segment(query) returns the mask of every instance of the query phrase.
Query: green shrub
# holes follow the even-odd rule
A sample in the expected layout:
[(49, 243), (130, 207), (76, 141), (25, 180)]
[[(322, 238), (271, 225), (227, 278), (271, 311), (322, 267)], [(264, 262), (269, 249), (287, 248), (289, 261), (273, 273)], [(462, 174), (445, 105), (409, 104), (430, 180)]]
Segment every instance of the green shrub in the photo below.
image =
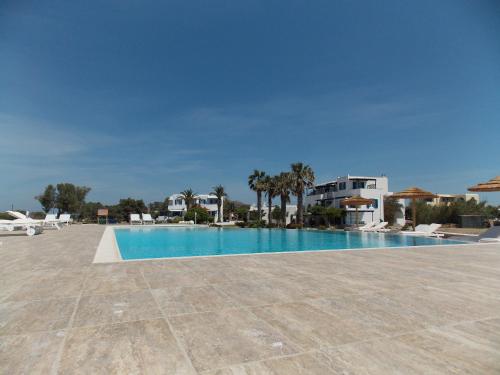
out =
[(286, 226), (287, 229), (302, 229), (303, 227), (303, 225), (301, 224), (291, 223)]
[[(194, 206), (187, 211), (184, 217), (185, 221), (196, 221), (196, 223), (209, 223), (213, 222), (214, 217), (210, 216), (209, 212), (206, 208), (199, 206)], [(196, 216), (196, 220), (195, 220), (195, 216)]]
[[(473, 199), (466, 202), (463, 201), (450, 203), (449, 205), (440, 205), (432, 206), (423, 201), (417, 201), (417, 224), (428, 224), (432, 223), (447, 224), (460, 224), (460, 215), (480, 215), (487, 219), (491, 219), (498, 215), (498, 209), (483, 202), (478, 203)], [(411, 206), (406, 208), (406, 217), (411, 217)]]
[(247, 226), (247, 223), (243, 221), (239, 221), (234, 224), (237, 226), (243, 228)]
[(264, 220), (263, 222), (262, 220), (260, 221), (254, 221), (250, 223), (249, 222), (249, 227), (252, 228), (263, 228), (267, 227), (267, 225)]

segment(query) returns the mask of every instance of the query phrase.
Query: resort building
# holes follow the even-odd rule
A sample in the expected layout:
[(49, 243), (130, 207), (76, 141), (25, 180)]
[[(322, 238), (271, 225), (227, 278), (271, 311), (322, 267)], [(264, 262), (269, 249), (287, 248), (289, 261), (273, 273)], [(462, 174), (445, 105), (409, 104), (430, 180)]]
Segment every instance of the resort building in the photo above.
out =
[[(372, 204), (358, 207), (358, 219), (360, 223), (380, 222), (384, 221), (384, 197), (392, 194), (388, 189), (388, 177), (383, 175), (379, 177), (365, 176), (358, 176), (346, 175), (348, 176), (338, 177), (334, 180), (316, 185), (308, 191), (303, 202), (307, 210), (308, 206), (319, 205), (326, 207), (345, 208), (347, 212), (345, 219), (345, 224), (350, 225), (355, 223), (356, 217), (355, 212), (357, 207), (345, 207), (341, 206), (341, 199), (348, 198), (354, 196), (359, 196), (372, 200)], [(397, 219), (397, 224), (404, 224), (404, 208)]]
[(428, 200), (428, 204), (433, 206), (440, 205), (448, 205), (455, 202), (466, 202), (473, 199), (478, 203), (480, 202), (479, 194), (475, 193), (467, 193), (463, 194), (436, 194), (438, 197)]
[[(286, 208), (286, 225), (290, 224), (295, 218), (296, 216), (297, 210), (297, 206), (295, 205), (287, 205)], [(269, 224), (268, 210), (268, 206), (263, 204), (262, 209), (262, 220), (268, 224)], [(253, 204), (255, 205), (251, 205), (249, 211), (257, 211), (257, 205)], [(271, 218), (271, 223), (273, 223), (277, 224), (279, 220), (275, 220)], [(276, 206), (272, 206), (272, 211), (274, 211), (277, 207), (279, 210), (279, 206), (275, 205)]]
[[(207, 209), (212, 217), (214, 217), (214, 221), (218, 221), (217, 201), (217, 197), (212, 194), (200, 194), (196, 195), (194, 205), (198, 205)], [(184, 216), (187, 210), (186, 202), (183, 199), (181, 194), (172, 194), (168, 199), (168, 217)], [(221, 208), (221, 214), (223, 217), (224, 199), (223, 197)]]

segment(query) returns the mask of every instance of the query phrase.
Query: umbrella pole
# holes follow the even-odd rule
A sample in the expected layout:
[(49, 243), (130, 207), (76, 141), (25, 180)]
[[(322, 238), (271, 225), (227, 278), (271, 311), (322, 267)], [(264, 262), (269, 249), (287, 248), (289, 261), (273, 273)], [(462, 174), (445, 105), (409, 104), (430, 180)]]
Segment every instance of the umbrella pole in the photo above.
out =
[(412, 200), (412, 221), (413, 231), (415, 231), (416, 221), (416, 200), (414, 197)]
[(357, 228), (358, 224), (358, 206), (356, 206), (355, 222)]

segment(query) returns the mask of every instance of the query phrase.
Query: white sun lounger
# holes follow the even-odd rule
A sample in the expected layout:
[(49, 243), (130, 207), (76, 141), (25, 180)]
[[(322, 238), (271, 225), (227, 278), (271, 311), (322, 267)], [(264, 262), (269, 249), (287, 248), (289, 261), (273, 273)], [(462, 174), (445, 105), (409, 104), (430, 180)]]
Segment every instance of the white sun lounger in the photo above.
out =
[(59, 222), (55, 214), (47, 214), (45, 219), (43, 220), (38, 220), (32, 219), (21, 213), (17, 211), (6, 211), (8, 214), (20, 220), (32, 223), (34, 225), (41, 225), (45, 227), (52, 227), (58, 229), (62, 229), (58, 226)]
[(18, 219), (27, 219), (27, 216), (17, 211), (6, 211), (9, 215)]
[(156, 218), (156, 222), (159, 223), (165, 223), (167, 221), (167, 217), (165, 216), (159, 216)]
[(60, 222), (59, 221), (56, 214), (46, 214), (46, 216), (44, 220), (43, 221), (44, 225), (50, 227), (54, 227), (58, 229), (58, 230), (61, 229), (59, 225)]
[(500, 226), (493, 226), (479, 236), (479, 242), (484, 243), (500, 243)]
[(151, 214), (148, 214), (142, 213), (142, 220), (143, 224), (154, 224), (155, 222), (153, 218), (152, 219)]
[(364, 225), (357, 228), (355, 229), (362, 231), (368, 230), (369, 229), (375, 226), (376, 224), (376, 222), (371, 222), (369, 223), (368, 223)]
[(131, 225), (136, 224), (142, 224), (142, 221), (139, 214), (130, 214), (130, 223)]
[(364, 230), (366, 232), (374, 232), (383, 230), (388, 224), (388, 222), (381, 222), (368, 229)]
[(59, 217), (58, 222), (62, 224), (70, 225), (71, 222), (72, 224), (71, 214), (60, 214)]
[(43, 232), (43, 228), (40, 224), (33, 221), (34, 220), (17, 219), (12, 220), (0, 220), (0, 230), (5, 230), (11, 232), (17, 229), (25, 230), (28, 236), (32, 236), (36, 234), (39, 234)]
[(434, 223), (429, 225), (425, 224), (421, 224), (416, 226), (414, 231), (403, 231), (399, 232), (400, 234), (414, 236), (425, 236), (442, 237), (443, 235), (435, 233), (441, 226), (441, 224), (436, 224)]

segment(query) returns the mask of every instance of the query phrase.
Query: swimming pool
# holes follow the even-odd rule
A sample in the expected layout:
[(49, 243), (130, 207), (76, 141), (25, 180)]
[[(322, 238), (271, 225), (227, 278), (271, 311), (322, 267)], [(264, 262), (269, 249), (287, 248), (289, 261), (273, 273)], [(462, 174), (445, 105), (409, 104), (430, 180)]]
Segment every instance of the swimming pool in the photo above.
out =
[(115, 228), (114, 233), (121, 256), (123, 260), (221, 255), (288, 252), (319, 250), (335, 250), (433, 245), (458, 244), (463, 242), (434, 238), (407, 236), (392, 234), (333, 231), (230, 228), (184, 227), (143, 227), (139, 228)]

